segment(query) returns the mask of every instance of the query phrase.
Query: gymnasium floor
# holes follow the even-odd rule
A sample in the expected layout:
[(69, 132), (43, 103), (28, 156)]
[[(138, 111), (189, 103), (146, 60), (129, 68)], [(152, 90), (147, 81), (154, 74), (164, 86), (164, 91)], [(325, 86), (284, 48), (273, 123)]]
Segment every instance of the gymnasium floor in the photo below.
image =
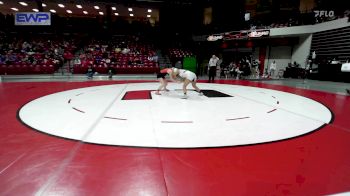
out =
[(170, 92), (165, 92), (160, 96), (153, 94), (158, 85), (153, 77), (141, 76), (127, 78), (119, 77), (109, 81), (102, 77), (97, 77), (91, 82), (82, 77), (64, 78), (17, 78), (3, 79), (0, 85), (0, 195), (143, 195), (180, 196), (187, 195), (326, 195), (350, 192), (350, 98), (344, 91), (350, 84), (314, 81), (288, 80), (254, 81), (226, 80), (216, 80), (216, 84), (209, 84), (203, 79), (198, 85), (205, 94), (201, 96), (191, 90), (187, 99), (182, 99), (181, 84), (169, 84)]

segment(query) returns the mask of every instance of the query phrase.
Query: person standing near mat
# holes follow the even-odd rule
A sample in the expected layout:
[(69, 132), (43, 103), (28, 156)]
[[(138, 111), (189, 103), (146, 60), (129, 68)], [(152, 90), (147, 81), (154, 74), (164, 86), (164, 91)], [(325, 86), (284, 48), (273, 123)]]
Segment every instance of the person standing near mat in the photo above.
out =
[(165, 78), (166, 75), (168, 74), (170, 76), (170, 80), (174, 82), (177, 82), (173, 76), (173, 70), (176, 68), (165, 68), (161, 70), (157, 73), (157, 79), (159, 79), (160, 85), (156, 92), (154, 93), (157, 95), (161, 95), (160, 91), (162, 90), (166, 91), (170, 91), (166, 88), (168, 83), (166, 79)]
[(203, 95), (203, 94), (199, 88), (198, 88), (196, 84), (197, 84), (197, 78), (196, 74), (192, 72), (187, 70), (174, 68), (172, 73), (170, 74), (169, 74), (171, 78), (175, 78), (173, 79), (180, 78), (183, 82), (183, 89), (184, 97), (182, 98), (186, 99), (187, 97), (187, 85), (191, 83), (193, 88), (200, 94), (198, 95)]
[(275, 60), (270, 64), (269, 71), (269, 78), (274, 78), (275, 72), (277, 68), (277, 64), (276, 64)]
[(213, 54), (209, 61), (208, 65), (209, 77), (209, 84), (211, 81), (214, 82), (214, 79), (216, 74), (217, 64), (219, 60), (219, 58), (214, 55)]

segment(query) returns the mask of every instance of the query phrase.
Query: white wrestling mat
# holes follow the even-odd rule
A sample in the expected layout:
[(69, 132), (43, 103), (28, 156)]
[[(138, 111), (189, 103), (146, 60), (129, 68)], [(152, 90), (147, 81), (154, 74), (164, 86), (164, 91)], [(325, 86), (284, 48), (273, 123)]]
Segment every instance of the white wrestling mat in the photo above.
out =
[(132, 83), (89, 87), (61, 92), (45, 96), (32, 101), (23, 106), (19, 112), (19, 118), (27, 125), (38, 131), (52, 135), (85, 142), (99, 144), (144, 147), (187, 148), (232, 146), (262, 143), (288, 139), (308, 133), (320, 128), (332, 120), (332, 113), (327, 107), (311, 99), (293, 94), (269, 89), (235, 85), (198, 83), (199, 88), (225, 94), (229, 97), (216, 97), (200, 96), (194, 91), (188, 91), (188, 99), (182, 99), (181, 84), (170, 83), (168, 87), (171, 91), (156, 95), (154, 90), (158, 88), (159, 83)]

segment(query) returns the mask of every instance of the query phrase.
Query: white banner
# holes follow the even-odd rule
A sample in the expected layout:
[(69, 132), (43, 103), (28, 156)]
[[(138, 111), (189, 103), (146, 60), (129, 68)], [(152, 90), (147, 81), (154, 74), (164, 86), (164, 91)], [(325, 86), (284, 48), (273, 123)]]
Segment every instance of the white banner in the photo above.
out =
[(342, 63), (341, 71), (344, 72), (350, 72), (350, 63), (344, 63), (343, 65)]

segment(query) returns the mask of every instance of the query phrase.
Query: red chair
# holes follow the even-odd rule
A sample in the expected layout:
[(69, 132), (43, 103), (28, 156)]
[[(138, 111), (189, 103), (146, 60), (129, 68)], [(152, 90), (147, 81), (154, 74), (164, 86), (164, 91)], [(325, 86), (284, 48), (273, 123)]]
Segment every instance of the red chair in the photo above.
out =
[(33, 68), (34, 68), (33, 71), (34, 74), (40, 74), (41, 72), (41, 66), (39, 65), (34, 65)]
[(73, 74), (77, 74), (78, 72), (78, 68), (79, 70), (80, 65), (76, 64), (77, 65), (73, 65)]
[(30, 74), (34, 74), (34, 66), (30, 64), (29, 66), (28, 64), (28, 69), (27, 73)]
[(48, 72), (48, 66), (46, 64), (42, 64), (41, 66), (40, 64), (40, 73), (44, 74), (48, 74), (49, 70)]
[(8, 65), (7, 67), (7, 71), (6, 71), (8, 75), (12, 75), (15, 74), (15, 69), (13, 65)]
[(14, 64), (14, 73), (20, 75), (18, 74), (23, 74), (22, 66), (20, 64), (16, 64), (15, 66)]
[(53, 74), (55, 70), (54, 66), (51, 64), (52, 65), (48, 65), (48, 72), (49, 74)]
[(29, 74), (29, 69), (27, 64), (25, 64), (21, 66), (22, 72), (24, 74)]
[(4, 75), (7, 74), (7, 66), (5, 64), (1, 64), (3, 65), (0, 65), (0, 75)]

